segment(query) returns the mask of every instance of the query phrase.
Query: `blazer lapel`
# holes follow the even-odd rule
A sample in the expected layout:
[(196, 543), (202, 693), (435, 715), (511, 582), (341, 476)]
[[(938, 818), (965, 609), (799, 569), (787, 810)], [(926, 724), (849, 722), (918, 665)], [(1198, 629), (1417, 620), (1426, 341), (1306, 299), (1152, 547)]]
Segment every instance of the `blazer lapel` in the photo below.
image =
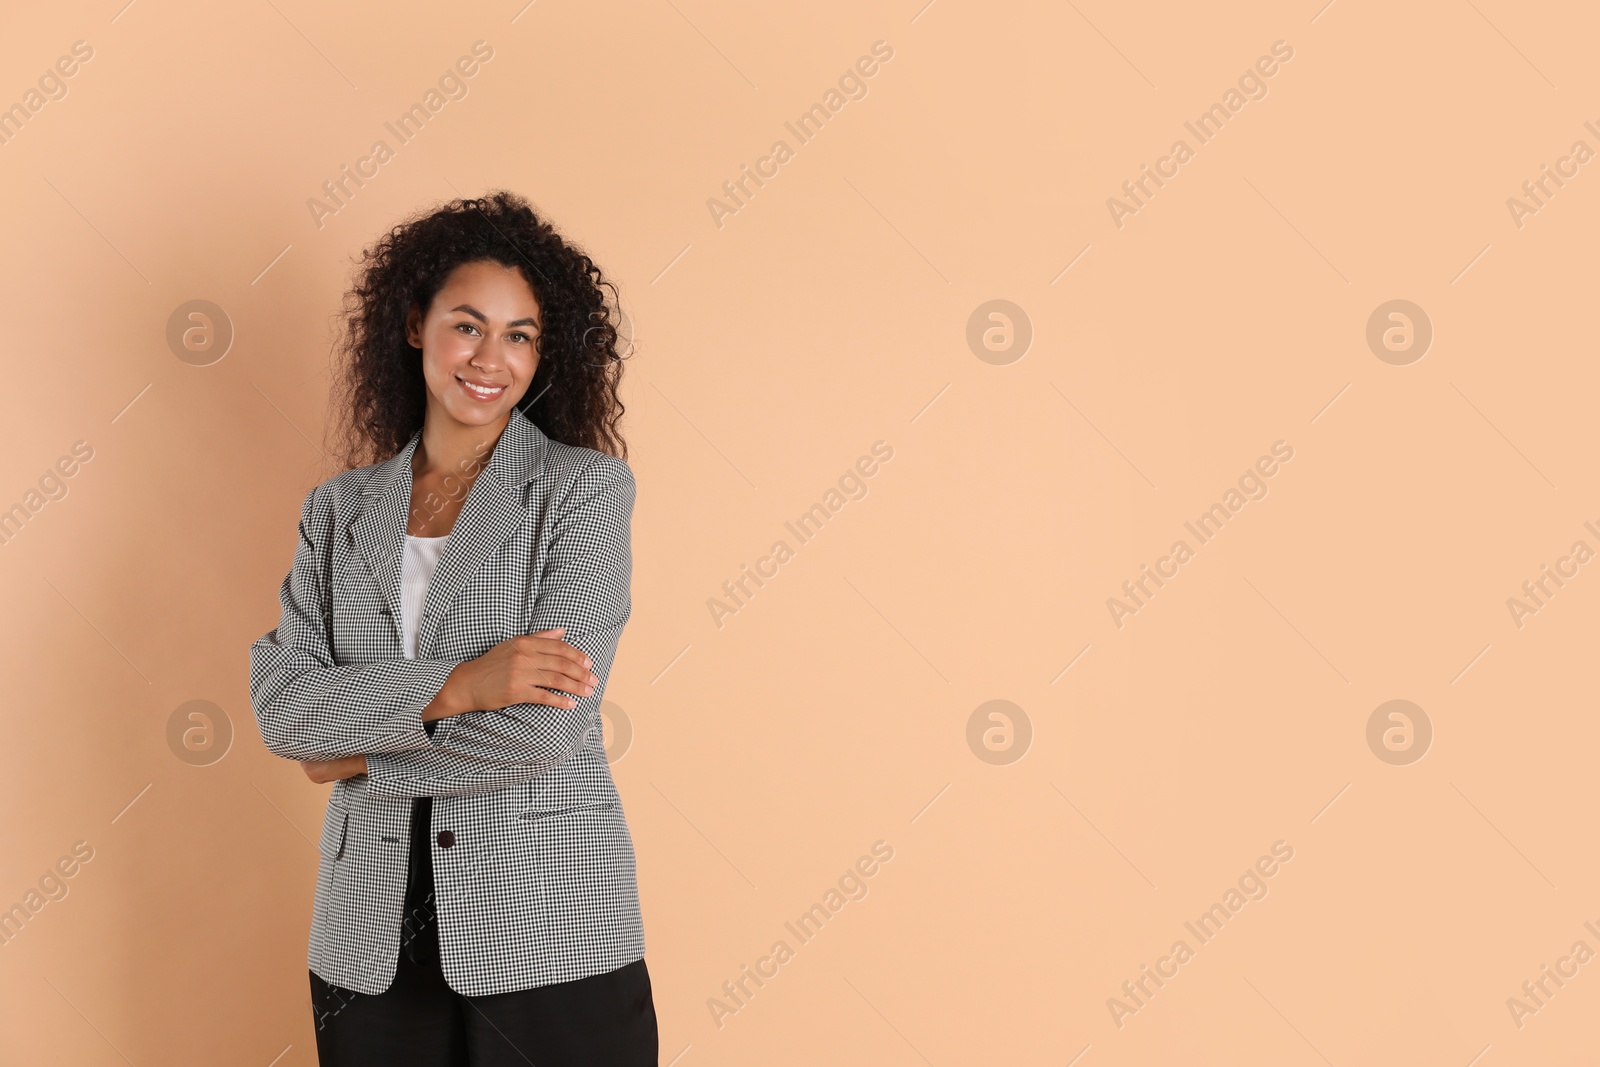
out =
[(409, 507), (412, 484), (412, 458), (420, 438), (420, 428), (398, 454), (380, 463), (368, 486), (366, 498), (360, 513), (350, 526), (350, 535), (378, 585), (399, 647), (401, 614), (400, 589), (402, 554), (400, 550)]
[[(489, 463), (473, 483), (430, 581), (418, 627), (417, 656), (427, 659), (444, 616), (470, 577), (511, 538), (526, 513), (519, 488), (542, 471), (547, 438), (525, 414), (515, 410), (491, 453)], [(412, 460), (422, 432), (419, 428), (399, 453), (379, 464), (360, 514), (350, 525), (351, 536), (377, 582), (393, 626), (397, 647), (400, 643), (402, 546), (413, 487)]]
[[(527, 515), (520, 488), (542, 470), (545, 436), (521, 411), (514, 411), (492, 452), (487, 468), (477, 476), (458, 516), (428, 586), (418, 630), (418, 657), (428, 658), (443, 620), (467, 581), (508, 542)], [(507, 595), (514, 595), (513, 587), (507, 586)]]

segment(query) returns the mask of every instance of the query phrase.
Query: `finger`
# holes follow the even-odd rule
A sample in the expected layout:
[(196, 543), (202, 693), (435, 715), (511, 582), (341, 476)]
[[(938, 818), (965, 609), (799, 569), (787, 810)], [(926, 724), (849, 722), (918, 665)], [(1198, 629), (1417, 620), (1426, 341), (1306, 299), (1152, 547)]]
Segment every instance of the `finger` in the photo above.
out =
[(550, 656), (550, 654), (542, 654), (533, 658), (533, 666), (556, 677), (570, 678), (580, 685), (590, 685), (590, 677), (594, 677), (594, 670), (590, 670), (588, 659), (579, 659), (575, 656)]
[(564, 627), (551, 631), (543, 631), (513, 639), (519, 648), (531, 652), (565, 656), (587, 667), (592, 665), (589, 657), (582, 650), (563, 640), (546, 635), (558, 633), (564, 634)]
[(517, 649), (529, 658), (538, 669), (567, 674), (580, 685), (594, 684), (590, 682), (592, 660), (579, 649), (563, 642), (536, 638), (531, 636), (521, 639)]
[(566, 697), (576, 699), (588, 696), (593, 690), (593, 686), (586, 683), (581, 683), (550, 675), (544, 672), (538, 672), (529, 684), (537, 688), (555, 691)]
[(534, 684), (530, 684), (525, 690), (524, 703), (537, 704), (569, 709), (576, 706), (577, 698), (565, 692), (555, 690)]
[(565, 690), (580, 695), (587, 695), (583, 691), (591, 688), (598, 683), (598, 677), (580, 663), (564, 658), (550, 658), (538, 659), (533, 665), (539, 684)]

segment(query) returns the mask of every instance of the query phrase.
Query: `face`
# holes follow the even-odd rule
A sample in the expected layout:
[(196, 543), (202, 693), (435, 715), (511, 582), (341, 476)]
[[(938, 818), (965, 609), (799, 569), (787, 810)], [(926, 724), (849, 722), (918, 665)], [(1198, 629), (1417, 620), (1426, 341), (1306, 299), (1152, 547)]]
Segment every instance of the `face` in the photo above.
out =
[(448, 420), (465, 426), (484, 426), (506, 421), (531, 384), (539, 361), (534, 345), (539, 329), (539, 305), (521, 272), (489, 261), (466, 263), (455, 269), (435, 296), (426, 314), (413, 306), (407, 322), (408, 342), (422, 349), (422, 362), (428, 395), (427, 418)]

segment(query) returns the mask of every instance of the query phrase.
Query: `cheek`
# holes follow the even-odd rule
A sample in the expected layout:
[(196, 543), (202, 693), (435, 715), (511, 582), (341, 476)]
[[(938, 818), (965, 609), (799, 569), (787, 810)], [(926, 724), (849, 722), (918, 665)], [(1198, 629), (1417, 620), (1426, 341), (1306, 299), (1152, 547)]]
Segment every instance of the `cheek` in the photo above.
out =
[(428, 347), (434, 350), (452, 363), (464, 353), (469, 355), (476, 339), (455, 328), (440, 328), (428, 336)]
[(436, 352), (426, 352), (422, 358), (423, 372), (426, 383), (436, 392), (440, 390), (451, 381), (452, 375), (444, 360), (440, 359)]
[(447, 331), (427, 336), (423, 357), (424, 376), (433, 382), (447, 382), (452, 379), (458, 367), (466, 362), (472, 354), (470, 346), (463, 343), (466, 339), (458, 331)]
[(519, 347), (513, 357), (515, 371), (518, 379), (524, 383), (531, 382), (537, 367), (538, 356), (531, 346)]

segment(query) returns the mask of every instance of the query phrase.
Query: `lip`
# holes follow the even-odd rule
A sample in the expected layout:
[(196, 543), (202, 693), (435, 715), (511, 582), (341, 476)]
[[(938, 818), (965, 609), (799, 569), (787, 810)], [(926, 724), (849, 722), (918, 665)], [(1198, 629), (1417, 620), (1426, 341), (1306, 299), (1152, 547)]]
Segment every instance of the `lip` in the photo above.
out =
[[(469, 382), (457, 375), (456, 379), (464, 394), (473, 400), (480, 403), (492, 403), (500, 399), (506, 390), (507, 386), (502, 384)], [(496, 390), (489, 394), (482, 394), (468, 386), (491, 386)]]

